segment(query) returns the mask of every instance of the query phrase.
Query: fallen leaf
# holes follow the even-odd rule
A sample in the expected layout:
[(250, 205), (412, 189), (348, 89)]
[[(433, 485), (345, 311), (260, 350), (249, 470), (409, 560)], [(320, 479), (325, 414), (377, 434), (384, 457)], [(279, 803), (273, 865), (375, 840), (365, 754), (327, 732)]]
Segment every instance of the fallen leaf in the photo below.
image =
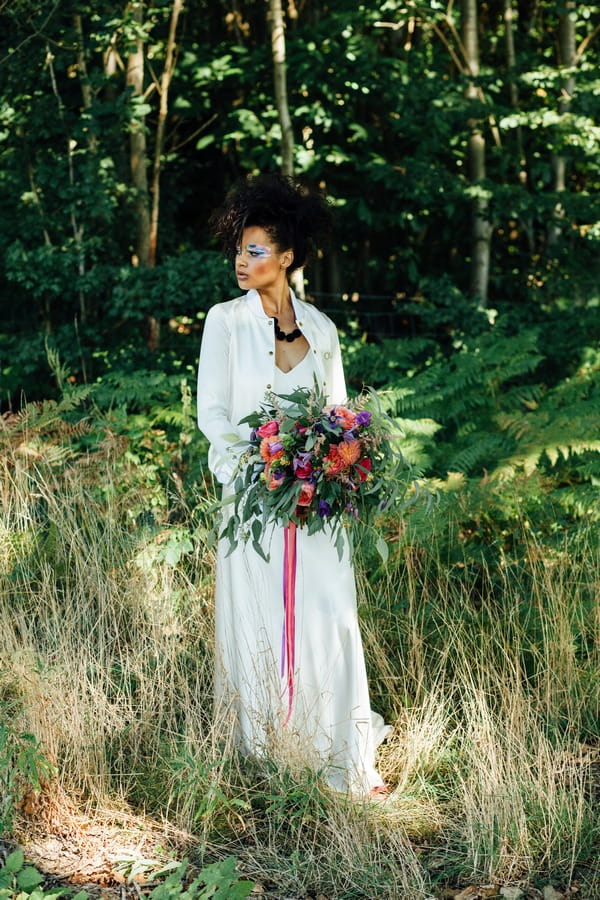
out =
[(457, 894), (455, 896), (454, 900), (489, 900), (489, 898), (496, 898), (500, 896), (498, 885), (484, 885), (482, 886), (471, 886)]
[(552, 885), (548, 885), (543, 888), (543, 894), (544, 900), (563, 900), (564, 896), (562, 892), (557, 891)]

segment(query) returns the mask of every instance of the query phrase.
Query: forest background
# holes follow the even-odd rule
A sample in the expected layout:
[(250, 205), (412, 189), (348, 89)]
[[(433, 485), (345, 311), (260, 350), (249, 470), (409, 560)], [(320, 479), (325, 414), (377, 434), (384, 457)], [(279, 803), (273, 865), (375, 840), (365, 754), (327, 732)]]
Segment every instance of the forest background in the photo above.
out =
[[(123, 799), (134, 809), (164, 814), (207, 839), (245, 829), (236, 850), (250, 875), (289, 891), (372, 897), (361, 878), (380, 878), (380, 896), (423, 897), (437, 885), (476, 879), (521, 885), (523, 892), (550, 878), (585, 897), (600, 896), (597, 861), (598, 635), (598, 485), (600, 477), (599, 220), (600, 151), (599, 4), (561, 0), (351, 3), (347, 0), (269, 0), (157, 0), (153, 3), (0, 0), (0, 385), (3, 498), (1, 542), (5, 670), (0, 675), (4, 744), (12, 772), (28, 734), (42, 745), (62, 790), (86, 803)], [(305, 271), (304, 290), (339, 326), (351, 393), (375, 386), (403, 432), (403, 452), (436, 499), (383, 522), (392, 552), (386, 569), (366, 545), (358, 562), (359, 594), (374, 700), (397, 729), (382, 766), (410, 806), (400, 831), (367, 818), (340, 826), (335, 805), (295, 771), (284, 789), (269, 784), (259, 799), (210, 730), (211, 510), (214, 490), (205, 466), (206, 444), (194, 426), (195, 370), (204, 317), (211, 304), (238, 294), (231, 268), (211, 241), (206, 220), (234, 181), (249, 173), (279, 168), (327, 194), (336, 212), (334, 236)], [(5, 778), (4, 816), (10, 823), (23, 772)], [(349, 827), (358, 851), (343, 855)], [(315, 833), (328, 851), (314, 856)]]

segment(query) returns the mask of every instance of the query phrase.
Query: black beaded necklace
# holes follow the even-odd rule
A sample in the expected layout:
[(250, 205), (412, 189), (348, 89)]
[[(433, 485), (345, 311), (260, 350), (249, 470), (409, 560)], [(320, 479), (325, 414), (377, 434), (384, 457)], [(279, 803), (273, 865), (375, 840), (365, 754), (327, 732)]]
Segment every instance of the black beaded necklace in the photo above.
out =
[(279, 327), (278, 321), (277, 317), (273, 317), (275, 334), (276, 338), (281, 341), (286, 341), (291, 343), (302, 335), (302, 333), (299, 328), (296, 327), (292, 332), (286, 333), (282, 330)]

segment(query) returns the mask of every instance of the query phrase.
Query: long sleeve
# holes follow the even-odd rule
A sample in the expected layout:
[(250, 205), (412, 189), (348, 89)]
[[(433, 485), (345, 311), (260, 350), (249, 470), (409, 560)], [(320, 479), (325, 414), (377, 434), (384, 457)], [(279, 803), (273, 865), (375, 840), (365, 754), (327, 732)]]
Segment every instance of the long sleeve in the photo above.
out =
[(205, 322), (199, 360), (197, 398), (197, 415), (199, 428), (210, 441), (209, 460), (209, 467), (219, 482), (228, 483), (232, 478), (237, 460), (237, 454), (234, 445), (236, 435), (239, 440), (244, 440), (238, 429), (230, 420), (230, 374), (231, 370), (229, 357), (231, 340), (229, 325), (222, 305), (217, 304), (209, 310)]

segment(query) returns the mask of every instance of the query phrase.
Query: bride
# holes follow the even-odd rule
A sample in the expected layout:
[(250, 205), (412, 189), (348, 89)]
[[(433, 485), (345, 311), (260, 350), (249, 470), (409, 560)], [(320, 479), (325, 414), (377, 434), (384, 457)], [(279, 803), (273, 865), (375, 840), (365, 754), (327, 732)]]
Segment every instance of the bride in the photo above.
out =
[[(289, 716), (282, 667), (283, 603), (282, 599), (283, 529), (273, 527), (268, 537), (269, 563), (241, 541), (232, 553), (226, 540), (218, 543), (216, 585), (216, 699), (234, 711), (238, 741), (243, 751), (259, 757), (273, 756), (278, 748), (320, 771), (333, 788), (361, 795), (385, 794), (386, 789), (374, 761), (376, 747), (390, 730), (370, 708), (363, 649), (358, 624), (354, 575), (347, 545), (341, 561), (330, 534), (322, 532), (308, 536), (305, 529), (297, 530), (297, 548), (294, 696)], [(287, 394), (299, 387), (312, 387), (315, 377), (331, 403), (344, 403), (346, 391), (338, 337), (334, 323), (313, 305), (297, 299), (289, 285), (290, 272), (303, 267), (316, 238), (329, 224), (329, 209), (324, 199), (277, 175), (261, 175), (239, 184), (213, 217), (214, 231), (233, 260), (241, 297), (213, 305), (206, 316), (199, 361), (197, 401), (199, 426), (210, 442), (209, 465), (227, 498), (237, 461), (236, 442), (249, 439), (249, 428), (239, 421), (260, 407), (267, 393)]]

